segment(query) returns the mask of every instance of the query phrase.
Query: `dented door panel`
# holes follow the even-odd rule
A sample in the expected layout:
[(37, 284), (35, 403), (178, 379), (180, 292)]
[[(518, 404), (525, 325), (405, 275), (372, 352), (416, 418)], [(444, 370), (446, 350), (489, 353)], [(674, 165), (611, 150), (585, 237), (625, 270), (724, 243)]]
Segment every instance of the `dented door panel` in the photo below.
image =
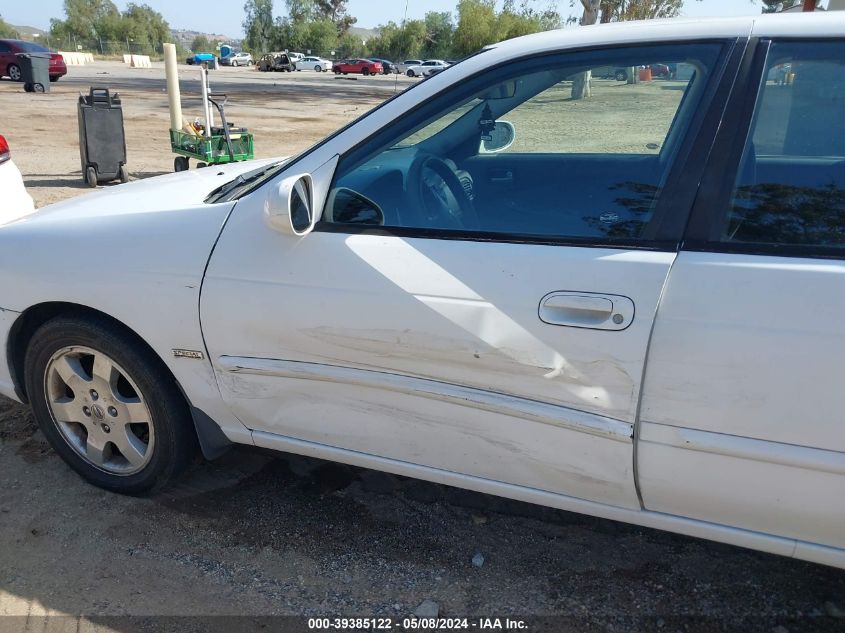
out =
[[(226, 403), (249, 428), (399, 460), (629, 507), (639, 507), (633, 479), (632, 429), (651, 320), (674, 253), (360, 235), (320, 232), (298, 241), (252, 224), (249, 212), (234, 213), (211, 261), (203, 290), (203, 325)], [(630, 298), (636, 312), (627, 329), (615, 331), (562, 326), (544, 322), (537, 311), (543, 298), (554, 291), (592, 293)], [(287, 367), (296, 362), (308, 364), (317, 371), (294, 377), (283, 371), (255, 371), (255, 367)], [(324, 378), (336, 370), (360, 370), (366, 385)], [(402, 380), (425, 380), (425, 392), (395, 387)], [(252, 257), (239, 257), (236, 244), (252, 243)], [(613, 439), (591, 431), (590, 425), (615, 429)], [(551, 408), (540, 420), (530, 412), (537, 403)], [(454, 396), (454, 389), (469, 389), (471, 397)]]

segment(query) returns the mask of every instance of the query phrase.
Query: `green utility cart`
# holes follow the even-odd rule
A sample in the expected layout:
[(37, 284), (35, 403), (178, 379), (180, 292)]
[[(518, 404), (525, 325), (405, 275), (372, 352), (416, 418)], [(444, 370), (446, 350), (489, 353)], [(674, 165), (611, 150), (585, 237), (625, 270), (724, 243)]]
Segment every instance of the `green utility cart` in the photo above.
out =
[(178, 155), (174, 161), (174, 170), (178, 172), (189, 169), (189, 158), (195, 158), (200, 168), (208, 165), (244, 161), (254, 158), (254, 143), (252, 134), (247, 129), (231, 127), (226, 121), (225, 114), (226, 94), (208, 95), (208, 101), (216, 107), (220, 115), (221, 127), (211, 127), (211, 135), (202, 135), (170, 129), (170, 137), (172, 152)]

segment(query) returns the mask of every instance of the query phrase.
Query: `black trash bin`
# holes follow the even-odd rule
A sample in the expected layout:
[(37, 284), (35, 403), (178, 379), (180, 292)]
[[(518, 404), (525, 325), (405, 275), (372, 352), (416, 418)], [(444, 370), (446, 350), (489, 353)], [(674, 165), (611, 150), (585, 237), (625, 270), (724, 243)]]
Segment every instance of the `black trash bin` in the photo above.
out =
[(84, 181), (91, 187), (117, 179), (124, 183), (128, 181), (128, 172), (126, 166), (126, 150), (124, 124), (120, 96), (116, 93), (110, 94), (109, 89), (91, 87), (88, 95), (80, 94), (78, 105), (79, 141), (82, 172)]
[(50, 53), (19, 53), (16, 55), (21, 72), (24, 89), (28, 92), (49, 92), (50, 88), (50, 78), (49, 74), (50, 62)]

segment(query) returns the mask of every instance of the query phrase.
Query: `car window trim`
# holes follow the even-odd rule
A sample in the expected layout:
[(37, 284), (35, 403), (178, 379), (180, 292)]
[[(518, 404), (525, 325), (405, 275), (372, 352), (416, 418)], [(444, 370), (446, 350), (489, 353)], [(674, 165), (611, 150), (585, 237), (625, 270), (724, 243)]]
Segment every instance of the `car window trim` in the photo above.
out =
[(716, 137), (726, 113), (730, 99), (740, 81), (742, 65), (753, 45), (751, 38), (741, 37), (734, 40), (712, 82), (705, 89), (701, 99), (702, 106), (691, 119), (689, 129), (675, 150), (674, 156), (667, 159), (673, 162), (654, 210), (652, 220), (646, 228), (644, 235), (659, 241), (673, 240), (679, 248), (699, 188), (702, 177), (712, 151)]
[[(761, 256), (825, 259), (845, 259), (845, 248), (828, 246), (739, 242), (723, 242), (711, 234), (721, 225), (730, 205), (746, 146), (753, 131), (757, 105), (767, 77), (767, 66), (772, 45), (776, 43), (816, 42), (820, 43), (841, 41), (840, 37), (806, 37), (755, 38), (736, 83), (742, 87), (733, 94), (703, 175), (681, 246), (682, 251)], [(736, 138), (743, 138), (743, 143), (736, 143)]]
[[(749, 37), (735, 37), (697, 38), (678, 42), (664, 41), (573, 47), (532, 54), (508, 60), (481, 70), (462, 80), (462, 84), (473, 82), (485, 74), (497, 71), (506, 66), (565, 55), (584, 53), (605, 53), (613, 51), (679, 45), (717, 45), (721, 46), (702, 96), (701, 107), (690, 120), (689, 127), (679, 142), (672, 165), (654, 212), (654, 217), (658, 218), (658, 212), (664, 215), (670, 210), (681, 217), (679, 221), (664, 224), (658, 219), (657, 224), (664, 227), (651, 238), (643, 239), (590, 238), (559, 236), (541, 236), (502, 232), (494, 233), (411, 227), (390, 227), (370, 225), (339, 224), (321, 220), (315, 224), (314, 232), (391, 235), (402, 237), (418, 237), (432, 239), (542, 244), (608, 248), (618, 248), (675, 252), (680, 248), (684, 228), (690, 213), (693, 195), (688, 196), (688, 204), (679, 210), (678, 203), (685, 196), (675, 194), (669, 188), (689, 183), (690, 175), (694, 176), (693, 193), (696, 188), (705, 165), (706, 154), (695, 164), (680, 160), (682, 155), (687, 158), (704, 138), (702, 125), (706, 119), (713, 123), (711, 112), (716, 112), (716, 120), (720, 120), (732, 87), (732, 81), (726, 90), (720, 90), (733, 67), (734, 77)], [(410, 116), (425, 107), (448, 96), (452, 87), (447, 87), (406, 112), (402, 116)], [(385, 133), (384, 128), (368, 136), (341, 155), (339, 163), (372, 142), (374, 138)], [(671, 208), (660, 202), (665, 196), (675, 202)], [(334, 187), (337, 176), (335, 171), (330, 189)], [(713, 139), (716, 128), (708, 132)], [(721, 93), (723, 99), (715, 98)], [(684, 169), (678, 169), (683, 162)]]
[[(737, 88), (731, 97), (707, 163), (684, 235), (683, 250), (692, 250), (711, 242), (710, 233), (726, 212), (734, 187), (750, 129), (768, 54), (772, 40), (767, 38), (754, 41), (743, 63), (737, 82)], [(736, 141), (742, 139), (741, 144)]]

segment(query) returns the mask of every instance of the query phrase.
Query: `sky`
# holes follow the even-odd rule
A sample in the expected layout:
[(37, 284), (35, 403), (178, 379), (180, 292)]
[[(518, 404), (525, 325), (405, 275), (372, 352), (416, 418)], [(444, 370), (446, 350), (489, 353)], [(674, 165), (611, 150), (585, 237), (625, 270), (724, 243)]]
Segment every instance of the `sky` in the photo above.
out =
[[(182, 28), (237, 37), (242, 36), (242, 0), (206, 0), (198, 4), (184, 0), (136, 0), (149, 5), (162, 14), (172, 28)], [(349, 13), (359, 19), (356, 26), (371, 28), (391, 20), (399, 22), (405, 17), (406, 1), (408, 19), (422, 18), (427, 11), (454, 11), (457, 0), (352, 0), (348, 0)], [(47, 29), (51, 18), (63, 18), (62, 0), (0, 0), (0, 15), (11, 24)], [(685, 0), (683, 14), (689, 16), (729, 16), (759, 14), (761, 3), (757, 0)], [(566, 15), (576, 12), (570, 8), (570, 0), (557, 0), (557, 6), (561, 14)], [(285, 14), (285, 0), (274, 0), (275, 15)], [(123, 9), (128, 2), (124, 0), (115, 0), (118, 7)], [(546, 2), (538, 1), (536, 6), (545, 6)]]

